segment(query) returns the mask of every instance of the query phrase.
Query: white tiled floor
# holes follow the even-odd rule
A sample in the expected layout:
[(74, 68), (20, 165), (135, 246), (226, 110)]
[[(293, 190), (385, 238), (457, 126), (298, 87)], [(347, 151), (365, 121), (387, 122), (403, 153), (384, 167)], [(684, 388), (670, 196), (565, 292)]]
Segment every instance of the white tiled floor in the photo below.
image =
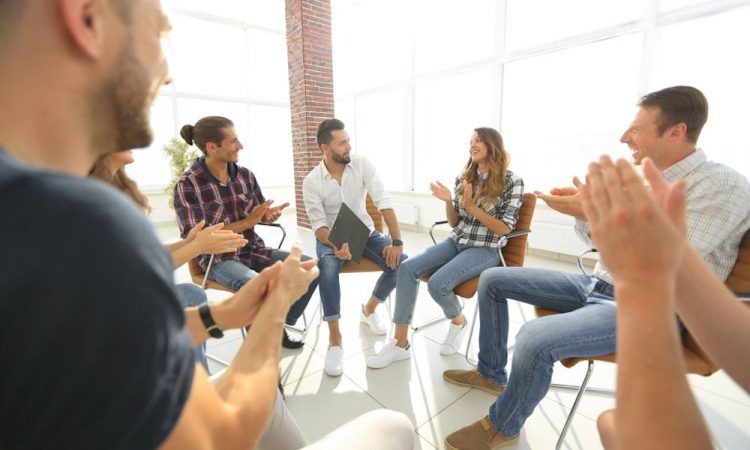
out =
[[(345, 274), (341, 279), (343, 296), (341, 325), (345, 352), (344, 375), (338, 378), (327, 377), (322, 370), (328, 339), (328, 326), (321, 325), (318, 294), (314, 295), (306, 312), (310, 324), (304, 348), (296, 351), (284, 350), (281, 367), (289, 407), (308, 439), (313, 440), (333, 430), (336, 426), (366, 411), (384, 407), (404, 412), (414, 423), (416, 448), (428, 449), (443, 448), (445, 435), (484, 416), (495, 397), (482, 392), (447, 384), (442, 378), (442, 370), (470, 367), (461, 355), (441, 356), (437, 350), (448, 328), (445, 322), (421, 330), (411, 337), (413, 347), (412, 360), (396, 363), (383, 370), (366, 369), (364, 359), (378, 348), (385, 339), (374, 335), (358, 323), (359, 307), (369, 296), (378, 274)], [(750, 397), (723, 373), (719, 372), (708, 378), (691, 376), (690, 380), (707, 423), (711, 429), (717, 448), (734, 449), (750, 449)], [(517, 449), (553, 449), (576, 393), (572, 391), (552, 388), (525, 424)], [(614, 406), (614, 396), (588, 392), (581, 402), (563, 448), (576, 449), (601, 449), (595, 423), (599, 413)], [(289, 235), (283, 247), (287, 248), (294, 241), (301, 242), (309, 255), (314, 253), (314, 237), (310, 231), (295, 226), (293, 217), (285, 216), (282, 221)], [(208, 342), (209, 353), (230, 362), (241, 343), (240, 333), (232, 332), (219, 341)], [(614, 389), (616, 371), (614, 364), (596, 363), (590, 386)], [(425, 287), (421, 285), (415, 323), (440, 315), (440, 310), (430, 299)], [(557, 364), (553, 378), (554, 383), (580, 384), (585, 371), (584, 363), (569, 370)], [(574, 263), (528, 255), (525, 265), (578, 272)], [(431, 243), (427, 234), (405, 231), (406, 253), (415, 254)], [(525, 321), (534, 317), (532, 307), (511, 308), (511, 338)], [(163, 227), (158, 231), (165, 240), (177, 234), (175, 229)], [(187, 268), (177, 271), (178, 281), (188, 281)], [(475, 299), (466, 302), (465, 315), (473, 314)], [(225, 292), (209, 291), (210, 299), (226, 297)], [(276, 235), (268, 231), (268, 245), (276, 243)], [(212, 362), (212, 370), (223, 367)], [(476, 353), (476, 336), (472, 347)]]

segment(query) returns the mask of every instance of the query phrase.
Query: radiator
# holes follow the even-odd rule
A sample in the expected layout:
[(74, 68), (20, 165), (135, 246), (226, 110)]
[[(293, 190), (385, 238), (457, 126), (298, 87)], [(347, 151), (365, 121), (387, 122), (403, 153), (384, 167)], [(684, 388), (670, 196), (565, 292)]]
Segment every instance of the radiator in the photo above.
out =
[(548, 251), (557, 253), (577, 256), (582, 252), (589, 248), (576, 234), (572, 225), (564, 224), (557, 224), (541, 222), (534, 222), (531, 227), (532, 231), (529, 235), (529, 239), (528, 243), (530, 248)]
[(413, 204), (401, 203), (395, 202), (393, 205), (399, 223), (407, 224), (412, 225), (417, 225), (419, 222), (419, 207)]

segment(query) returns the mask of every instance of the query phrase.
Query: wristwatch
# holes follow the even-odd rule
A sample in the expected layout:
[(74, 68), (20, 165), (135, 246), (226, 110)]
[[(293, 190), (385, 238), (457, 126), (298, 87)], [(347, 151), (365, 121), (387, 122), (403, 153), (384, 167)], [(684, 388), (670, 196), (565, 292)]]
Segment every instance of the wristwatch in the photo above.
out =
[(216, 324), (212, 316), (210, 310), (208, 302), (201, 304), (198, 308), (199, 315), (210, 337), (215, 338), (223, 338), (223, 332)]
[(392, 242), (392, 246), (399, 247), (403, 246), (403, 241), (398, 239), (393, 239)]

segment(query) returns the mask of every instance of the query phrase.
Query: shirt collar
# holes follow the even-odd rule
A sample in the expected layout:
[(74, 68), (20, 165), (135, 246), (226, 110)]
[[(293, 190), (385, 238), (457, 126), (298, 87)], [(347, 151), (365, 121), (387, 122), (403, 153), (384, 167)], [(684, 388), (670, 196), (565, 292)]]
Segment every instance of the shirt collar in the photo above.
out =
[[(205, 162), (205, 156), (201, 156), (195, 160), (190, 169), (194, 176), (209, 181), (219, 184), (221, 184), (219, 180), (211, 174)], [(228, 163), (229, 180), (232, 181), (236, 178), (238, 171), (238, 165), (235, 163)]]
[(695, 151), (686, 157), (664, 170), (662, 174), (666, 181), (672, 183), (680, 179), (686, 178), (691, 173), (708, 160), (704, 152), (700, 149), (696, 149)]

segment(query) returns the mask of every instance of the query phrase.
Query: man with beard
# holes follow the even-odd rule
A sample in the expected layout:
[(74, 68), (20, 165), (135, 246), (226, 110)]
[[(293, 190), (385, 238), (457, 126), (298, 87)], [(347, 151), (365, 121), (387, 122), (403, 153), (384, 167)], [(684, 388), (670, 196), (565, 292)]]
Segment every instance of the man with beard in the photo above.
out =
[[(0, 0), (0, 201), (7, 212), (0, 223), (0, 247), (5, 255), (0, 272), (0, 312), (6, 320), (0, 330), (0, 359), (5, 369), (0, 376), (0, 447), (5, 450), (54, 448), (167, 449), (204, 448), (253, 448), (259, 441), (278, 402), (276, 387), (283, 321), (292, 303), (318, 274), (314, 264), (300, 262), (300, 249), (294, 247), (288, 260), (270, 267), (219, 308), (206, 306), (184, 315), (176, 296), (170, 258), (142, 213), (124, 195), (84, 176), (101, 154), (146, 146), (152, 141), (148, 113), (151, 101), (168, 76), (160, 39), (170, 28), (157, 0)], [(228, 371), (214, 388), (202, 367), (194, 362), (192, 347), (217, 329), (239, 326), (256, 322)], [(383, 420), (368, 424), (409, 444), (412, 432), (406, 418), (376, 412)]]
[[(232, 121), (222, 116), (209, 116), (201, 119), (194, 125), (183, 125), (181, 135), (187, 144), (197, 146), (204, 156), (196, 159), (177, 181), (174, 192), (174, 203), (181, 234), (184, 239), (203, 219), (210, 225), (225, 223), (224, 228), (243, 235), (249, 243), (234, 252), (214, 255), (212, 265), (209, 270), (210, 255), (198, 256), (198, 263), (211, 279), (236, 291), (257, 275), (257, 273), (279, 261), (286, 259), (288, 252), (266, 247), (263, 240), (255, 231), (255, 226), (260, 222), (270, 223), (276, 221), (289, 203), (271, 207), (273, 200), (266, 200), (254, 174), (248, 169), (237, 164), (239, 151), (244, 148), (237, 135)], [(306, 292), (292, 307), (286, 319), (287, 325), (294, 325), (303, 313), (317, 286), (317, 280), (312, 282)], [(303, 347), (303, 342), (292, 340), (284, 331), (281, 345), (292, 350)], [(311, 258), (302, 255), (303, 262)]]
[[(481, 323), (479, 340), (480, 348), (477, 368), (472, 370), (449, 370), (443, 373), (445, 381), (462, 386), (475, 387), (498, 396), (485, 417), (453, 433), (446, 438), (446, 447), (457, 450), (504, 447), (518, 442), (522, 426), (548, 391), (555, 362), (568, 357), (591, 357), (615, 353), (616, 335), (615, 283), (609, 270), (600, 260), (591, 276), (537, 268), (493, 268), (481, 273), (478, 291), (478, 304)], [(686, 180), (689, 184), (686, 195), (688, 239), (720, 279), (725, 280), (735, 263), (741, 238), (750, 227), (750, 184), (746, 178), (727, 166), (708, 161), (705, 153), (697, 147), (697, 141), (708, 114), (708, 102), (700, 90), (687, 86), (675, 86), (647, 94), (640, 99), (638, 112), (620, 140), (632, 150), (634, 162), (639, 165), (648, 156), (668, 181)], [(508, 298), (563, 313), (528, 321), (517, 334), (511, 374), (507, 375)], [(536, 192), (553, 209), (576, 218), (575, 232), (590, 245), (594, 246), (577, 187), (554, 189), (551, 196)], [(676, 317), (673, 325), (681, 332), (685, 329)]]
[[(320, 163), (303, 180), (303, 199), (317, 242), (316, 249), (319, 260), (320, 276), (319, 290), (323, 307), (323, 320), (329, 324), (329, 347), (326, 354), (324, 368), (328, 376), (340, 376), (343, 372), (342, 361), (343, 357), (342, 338), (339, 327), (341, 293), (339, 279), (339, 274), (345, 261), (351, 259), (347, 242), (338, 248), (329, 239), (329, 234), (341, 206), (345, 203), (370, 230), (364, 256), (378, 264), (383, 270), (366, 305), (361, 306), (360, 321), (368, 326), (374, 334), (385, 335), (388, 327), (376, 310), (377, 306), (384, 302), (395, 287), (397, 266), (406, 258), (397, 219), (389, 196), (371, 163), (363, 157), (350, 155), (351, 145), (343, 122), (335, 118), (323, 121), (317, 129), (317, 143), (324, 156)], [(383, 216), (391, 235), (392, 241), (374, 228), (374, 224), (366, 209), (366, 193), (370, 196)]]

